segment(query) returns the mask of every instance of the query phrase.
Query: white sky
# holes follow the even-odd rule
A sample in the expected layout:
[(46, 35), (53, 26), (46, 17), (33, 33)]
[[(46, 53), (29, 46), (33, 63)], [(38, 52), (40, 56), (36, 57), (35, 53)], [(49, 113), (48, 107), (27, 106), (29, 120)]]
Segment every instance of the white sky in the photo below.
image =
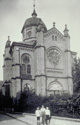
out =
[[(53, 22), (56, 22), (56, 27), (62, 34), (66, 23), (68, 26), (69, 32), (71, 39), (71, 50), (77, 52), (79, 57), (80, 57), (80, 0), (36, 0), (36, 11), (38, 15), (39, 18), (41, 18), (47, 27), (49, 29), (53, 27)], [(0, 80), (4, 79), (3, 78), (3, 67), (2, 69), (3, 63), (3, 56), (6, 40), (7, 42), (7, 36), (10, 36), (11, 41), (18, 41), (16, 42), (22, 41), (22, 39), (21, 30), (24, 23), (27, 18), (31, 17), (31, 16), (33, 9), (33, 0), (0, 0)]]

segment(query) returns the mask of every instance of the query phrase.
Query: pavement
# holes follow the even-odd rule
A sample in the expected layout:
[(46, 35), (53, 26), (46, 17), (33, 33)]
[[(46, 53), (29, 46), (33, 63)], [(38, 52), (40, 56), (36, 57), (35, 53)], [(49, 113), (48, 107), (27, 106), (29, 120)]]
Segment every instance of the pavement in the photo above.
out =
[[(16, 113), (10, 114), (12, 113), (6, 113), (7, 116), (8, 114), (8, 116), (18, 120), (19, 121), (24, 123), (28, 125), (37, 125), (37, 123), (36, 118), (34, 114), (24, 113)], [(51, 120), (50, 125), (80, 125), (80, 119), (68, 118), (64, 117), (60, 117), (52, 116)]]

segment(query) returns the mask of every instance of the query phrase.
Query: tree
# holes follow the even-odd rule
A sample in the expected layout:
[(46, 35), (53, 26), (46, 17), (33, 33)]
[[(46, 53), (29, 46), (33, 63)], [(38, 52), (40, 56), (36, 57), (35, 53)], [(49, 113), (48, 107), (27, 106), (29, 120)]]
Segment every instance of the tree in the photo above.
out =
[(72, 68), (72, 72), (73, 80), (74, 88), (74, 92), (79, 92), (80, 88), (80, 58), (77, 59), (76, 57), (74, 60), (74, 64)]

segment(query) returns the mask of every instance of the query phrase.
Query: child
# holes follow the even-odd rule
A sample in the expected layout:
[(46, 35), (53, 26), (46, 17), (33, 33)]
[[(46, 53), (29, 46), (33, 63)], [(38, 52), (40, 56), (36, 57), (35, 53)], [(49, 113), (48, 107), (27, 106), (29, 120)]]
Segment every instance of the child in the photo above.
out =
[(40, 125), (40, 111), (38, 106), (35, 112), (35, 113), (37, 120), (37, 125)]

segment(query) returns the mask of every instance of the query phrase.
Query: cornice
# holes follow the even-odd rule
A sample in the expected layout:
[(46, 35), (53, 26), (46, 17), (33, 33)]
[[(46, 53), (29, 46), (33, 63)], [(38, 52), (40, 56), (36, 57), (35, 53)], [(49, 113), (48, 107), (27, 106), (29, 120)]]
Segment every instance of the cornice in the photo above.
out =
[(4, 81), (4, 85), (6, 83), (11, 83), (11, 80), (8, 80)]
[(36, 43), (36, 40), (33, 45), (21, 43), (20, 42), (16, 43), (18, 42), (13, 42), (10, 48), (9, 54), (10, 53), (11, 54), (12, 53), (12, 49), (16, 46), (20, 47), (31, 48), (33, 49), (35, 47)]
[(16, 77), (12, 77), (11, 80), (21, 79), (22, 78), (18, 76)]
[(34, 49), (35, 48), (29, 48), (31, 49), (27, 48), (18, 48), (21, 50), (28, 51), (32, 51), (33, 53)]
[(20, 66), (20, 64), (18, 63), (14, 64), (11, 65), (13, 66)]
[(71, 54), (71, 50), (65, 50), (65, 52), (70, 52)]
[(43, 46), (39, 45), (34, 48), (37, 49), (43, 47), (45, 49), (46, 49), (45, 46)]
[(46, 75), (42, 74), (40, 75), (35, 75), (35, 77), (48, 77)]
[(55, 78), (66, 79), (71, 79), (73, 78), (69, 76), (65, 77), (57, 77), (51, 76), (47, 76), (47, 78)]
[(7, 57), (3, 60), (7, 61), (5, 60), (13, 60), (11, 58)]

